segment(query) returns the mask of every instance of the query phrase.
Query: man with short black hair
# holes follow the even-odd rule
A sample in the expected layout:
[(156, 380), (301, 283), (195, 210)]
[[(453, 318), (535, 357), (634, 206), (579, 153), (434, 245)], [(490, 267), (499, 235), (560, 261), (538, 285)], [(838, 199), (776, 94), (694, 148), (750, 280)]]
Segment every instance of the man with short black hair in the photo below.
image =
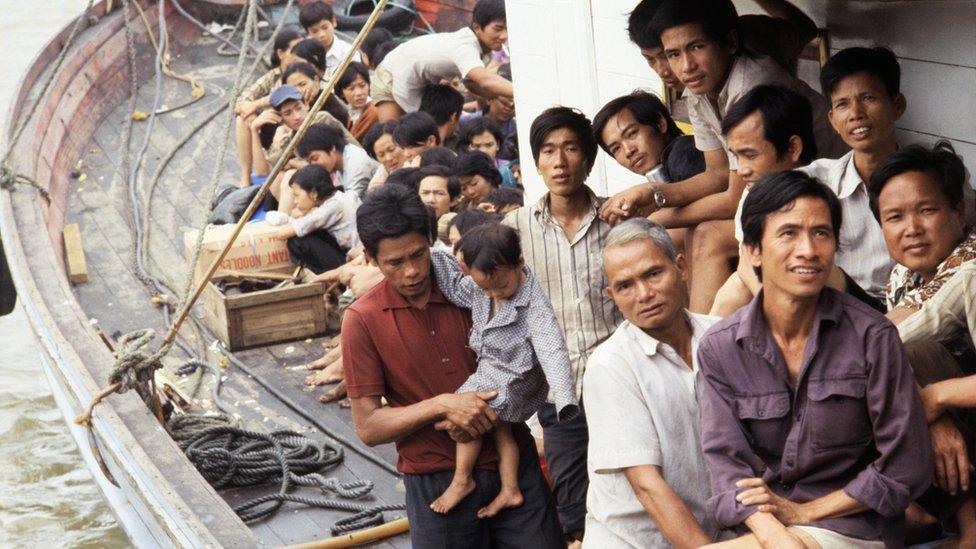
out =
[(419, 111), (405, 115), (399, 122), (393, 132), (393, 140), (403, 151), (404, 160), (403, 167), (418, 167), (420, 162), (420, 154), (441, 144), (439, 130), (435, 120), (428, 113)]
[[(534, 120), (530, 129), (530, 146), (536, 166), (549, 191), (540, 200), (508, 214), (503, 222), (519, 231), (525, 262), (532, 270), (550, 299), (565, 335), (578, 397), (583, 393), (583, 377), (590, 352), (611, 334), (621, 320), (620, 313), (603, 290), (607, 285), (602, 266), (602, 248), (611, 227), (597, 216), (602, 202), (585, 183), (599, 150), (590, 121), (579, 111), (564, 107), (554, 107), (544, 111)], [(583, 539), (587, 482), (586, 449), (588, 438), (584, 410), (573, 420), (557, 422), (554, 406), (547, 403), (538, 414), (544, 432), (545, 453), (563, 529), (569, 541)]]
[(504, 509), (490, 519), (479, 519), (475, 513), (494, 498), (500, 486), (497, 470), (498, 457), (490, 437), (486, 440), (474, 470), (476, 489), (449, 514), (435, 513), (429, 505), (450, 483), (455, 465), (455, 440), (467, 440), (490, 432), (497, 418), (488, 403), (495, 392), (454, 394), (476, 368), (474, 353), (466, 346), (471, 323), (469, 314), (447, 302), (431, 278), (430, 248), (433, 235), (433, 217), (414, 189), (388, 184), (370, 193), (357, 212), (357, 225), (368, 262), (380, 269), (385, 279), (355, 301), (345, 313), (342, 329), (343, 367), (357, 435), (369, 446), (396, 441), (399, 471), (403, 473), (412, 546), (420, 549), (497, 546), (554, 549), (563, 546), (549, 490), (539, 466), (536, 450), (524, 425), (512, 427), (519, 446), (519, 485), (525, 500), (521, 507)]
[(335, 128), (322, 124), (311, 125), (302, 140), (298, 145), (298, 154), (309, 163), (320, 165), (333, 174), (336, 183), (342, 186), (345, 191), (355, 193), (361, 198), (365, 197), (367, 187), (372, 176), (380, 164), (368, 156), (366, 152), (359, 146), (347, 143), (344, 136)]
[(467, 151), (457, 156), (454, 165), (454, 173), (459, 180), (462, 194), (467, 201), (469, 208), (477, 208), (490, 193), (502, 185), (502, 176), (489, 156), (480, 151)]
[(470, 91), (485, 98), (504, 97), (510, 100), (514, 97), (513, 84), (487, 68), (491, 52), (501, 50), (508, 38), (504, 0), (478, 0), (473, 9), (471, 26), (451, 33), (438, 33), (414, 38), (399, 45), (387, 54), (377, 68), (373, 79), (372, 92), (379, 114), (379, 122), (399, 119), (403, 114), (419, 110), (425, 86), (460, 77)]
[(750, 192), (742, 208), (743, 241), (749, 261), (764, 285), (752, 302), (712, 327), (702, 340), (698, 353), (702, 376), (702, 446), (710, 474), (712, 495), (707, 507), (718, 528), (748, 527), (753, 534), (721, 545), (727, 547), (780, 547), (877, 549), (904, 546), (905, 509), (931, 485), (933, 461), (924, 414), (897, 331), (882, 314), (851, 297), (826, 287), (842, 226), (840, 202), (830, 189), (801, 171), (788, 171), (763, 179)]
[(432, 165), (420, 169), (416, 175), (418, 193), (422, 201), (434, 211), (435, 217), (439, 220), (443, 215), (448, 214), (460, 195), (460, 184), (449, 168), (439, 165)]
[(453, 148), (454, 136), (464, 104), (464, 98), (462, 94), (450, 85), (444, 84), (434, 84), (426, 87), (421, 100), (419, 111), (429, 113), (437, 124), (441, 143), (448, 148)]

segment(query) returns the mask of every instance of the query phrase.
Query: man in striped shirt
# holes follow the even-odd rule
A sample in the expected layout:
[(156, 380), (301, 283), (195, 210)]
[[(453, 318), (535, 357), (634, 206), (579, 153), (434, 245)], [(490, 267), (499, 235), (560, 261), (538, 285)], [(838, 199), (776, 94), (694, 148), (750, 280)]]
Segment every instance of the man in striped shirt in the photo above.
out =
[[(611, 334), (623, 317), (603, 290), (608, 286), (602, 266), (602, 251), (610, 226), (597, 216), (602, 202), (585, 183), (597, 154), (597, 145), (589, 119), (578, 111), (564, 107), (554, 107), (545, 111), (534, 120), (530, 132), (531, 150), (537, 167), (549, 191), (534, 205), (522, 207), (506, 216), (504, 223), (518, 230), (526, 266), (530, 267), (550, 299), (568, 346), (577, 396), (581, 396), (583, 375), (590, 352)], [(539, 410), (539, 419), (543, 428), (545, 455), (553, 483), (559, 517), (568, 541), (581, 540), (584, 526), (587, 480), (586, 457), (588, 437), (584, 412), (569, 421), (557, 422), (553, 404), (547, 404)]]

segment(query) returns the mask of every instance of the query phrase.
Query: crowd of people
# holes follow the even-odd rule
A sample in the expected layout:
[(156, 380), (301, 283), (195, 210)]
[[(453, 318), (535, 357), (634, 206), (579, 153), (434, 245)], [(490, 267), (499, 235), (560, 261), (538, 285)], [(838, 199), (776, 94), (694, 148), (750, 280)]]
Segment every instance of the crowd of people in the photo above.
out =
[[(340, 335), (309, 368), (308, 385), (338, 383), (322, 400), (348, 399), (358, 435), (367, 444), (396, 443), (414, 547), (690, 547), (881, 548), (945, 538), (948, 547), (976, 547), (976, 503), (970, 490), (976, 417), (976, 240), (973, 193), (962, 161), (949, 144), (897, 143), (895, 125), (908, 108), (896, 55), (884, 47), (851, 47), (834, 53), (821, 69), (819, 92), (796, 76), (797, 56), (817, 32), (812, 20), (786, 0), (756, 0), (767, 15), (739, 16), (731, 0), (640, 0), (624, 31), (670, 91), (671, 102), (642, 89), (608, 102), (591, 119), (571, 106), (550, 107), (530, 122), (528, 150), (548, 192), (532, 204), (523, 202), (504, 0), (478, 0), (467, 28), (400, 41), (385, 30), (373, 30), (344, 74), (335, 71), (351, 47), (335, 35), (335, 15), (324, 2), (305, 3), (299, 17), (305, 32), (283, 30), (275, 39), (271, 70), (240, 97), (237, 134), (242, 186), (263, 184), (275, 163), (283, 163), (263, 209), (295, 260), (315, 273), (343, 318)], [(646, 181), (610, 197), (599, 197), (586, 183), (599, 150)], [(338, 83), (291, 158), (280, 157), (330, 77)], [(683, 135), (674, 118), (690, 119), (694, 135)]]

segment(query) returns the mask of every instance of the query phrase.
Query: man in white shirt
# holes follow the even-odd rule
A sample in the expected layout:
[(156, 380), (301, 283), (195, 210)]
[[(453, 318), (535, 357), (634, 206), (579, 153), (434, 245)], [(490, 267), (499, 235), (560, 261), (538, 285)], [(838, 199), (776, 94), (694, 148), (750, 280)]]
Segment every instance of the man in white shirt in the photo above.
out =
[[(337, 23), (333, 8), (324, 2), (316, 1), (304, 5), (299, 14), (299, 19), (309, 36), (319, 41), (326, 50), (325, 63), (326, 61), (325, 76), (329, 77), (333, 76), (342, 61), (352, 48), (351, 44), (336, 36), (335, 31)], [(353, 55), (352, 61), (362, 61), (358, 52)]]
[(299, 155), (309, 163), (320, 165), (333, 174), (336, 185), (341, 187), (347, 192), (357, 195), (360, 199), (364, 198), (370, 180), (379, 165), (376, 161), (369, 157), (362, 148), (346, 142), (341, 132), (332, 127), (321, 124), (315, 124), (309, 128), (298, 147)]
[(684, 309), (687, 274), (684, 258), (678, 253), (664, 228), (644, 218), (635, 218), (619, 224), (608, 234), (602, 260), (609, 284), (606, 291), (626, 318), (614, 333), (592, 352), (584, 378), (584, 402), (589, 430), (588, 463), (589, 484), (584, 548), (700, 546), (710, 543), (717, 533), (707, 520), (706, 503), (710, 495), (709, 479), (701, 449), (698, 404), (696, 393), (698, 341), (718, 318), (698, 315)]
[(491, 52), (500, 50), (508, 39), (504, 0), (479, 0), (473, 9), (471, 26), (451, 33), (440, 33), (418, 37), (403, 43), (390, 52), (378, 66), (371, 82), (371, 93), (378, 111), (379, 122), (396, 120), (405, 113), (419, 111), (424, 88), (429, 84), (435, 84), (461, 77), (469, 91), (488, 99), (498, 97), (514, 99), (513, 83), (486, 68)]

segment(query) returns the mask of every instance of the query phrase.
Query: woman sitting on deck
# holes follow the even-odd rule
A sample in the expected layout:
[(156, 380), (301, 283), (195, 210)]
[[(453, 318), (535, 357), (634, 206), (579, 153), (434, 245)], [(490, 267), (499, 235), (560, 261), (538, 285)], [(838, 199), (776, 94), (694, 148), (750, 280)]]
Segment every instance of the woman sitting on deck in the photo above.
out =
[(370, 96), (370, 82), (369, 69), (361, 62), (352, 62), (337, 82), (336, 88), (349, 107), (350, 115), (349, 130), (357, 140), (362, 140), (364, 136), (378, 119), (376, 108)]

